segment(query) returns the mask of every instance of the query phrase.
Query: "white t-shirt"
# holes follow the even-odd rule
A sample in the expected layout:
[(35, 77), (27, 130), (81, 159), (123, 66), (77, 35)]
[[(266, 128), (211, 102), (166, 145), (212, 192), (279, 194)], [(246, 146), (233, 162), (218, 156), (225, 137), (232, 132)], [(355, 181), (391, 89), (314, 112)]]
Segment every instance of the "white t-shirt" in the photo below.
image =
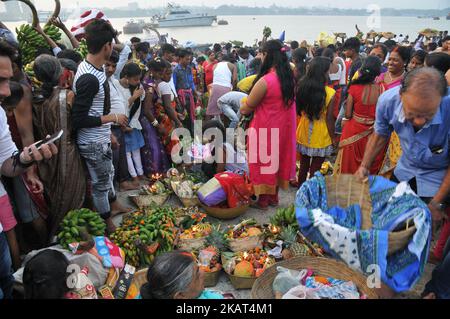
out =
[[(15, 151), (17, 151), (17, 148), (12, 139), (8, 124), (7, 125), (7, 120), (6, 113), (0, 105), (0, 169), (5, 161), (10, 158)], [(7, 194), (0, 180), (0, 197), (7, 195)], [(0, 222), (0, 233), (4, 230)]]
[(158, 84), (158, 94), (159, 98), (163, 98), (161, 97), (165, 95), (170, 95), (171, 97), (171, 101), (175, 100), (174, 99), (174, 90), (172, 90), (170, 83), (171, 82), (166, 82), (162, 81), (162, 82)]
[(238, 174), (249, 173), (249, 170), (246, 158), (246, 156), (245, 152), (241, 151), (236, 151), (232, 145), (228, 143), (224, 143), (223, 146), (224, 145), (226, 153), (226, 161), (225, 170), (234, 173)]
[(126, 115), (127, 113), (126, 109), (127, 107), (127, 102), (124, 98), (123, 95), (120, 90), (121, 85), (120, 84), (118, 80), (113, 77), (109, 77), (108, 81), (110, 88), (110, 92), (111, 110), (110, 114), (122, 114)]
[[(140, 123), (139, 118), (141, 113), (142, 103), (144, 101), (145, 97), (145, 92), (144, 92), (141, 97), (141, 104), (137, 111), (133, 116), (133, 118), (129, 119), (129, 127), (135, 129), (142, 130), (142, 127)], [(131, 93), (129, 89), (130, 88), (124, 88), (121, 84), (119, 87), (120, 92), (121, 92), (123, 97), (126, 102), (127, 107), (126, 110), (126, 114), (129, 118), (130, 112), (133, 105), (129, 106), (128, 107), (128, 102), (131, 97)], [(141, 84), (140, 88), (143, 88)]]

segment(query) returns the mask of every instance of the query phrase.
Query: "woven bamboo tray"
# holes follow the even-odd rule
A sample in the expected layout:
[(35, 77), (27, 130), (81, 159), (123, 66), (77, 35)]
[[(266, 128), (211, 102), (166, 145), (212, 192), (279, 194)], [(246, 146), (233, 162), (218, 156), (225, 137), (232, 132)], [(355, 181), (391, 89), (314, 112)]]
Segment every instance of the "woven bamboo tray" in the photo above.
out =
[(277, 263), (268, 269), (256, 280), (251, 293), (252, 299), (275, 299), (275, 294), (272, 287), (274, 279), (277, 275), (277, 266), (281, 266), (290, 269), (296, 270), (311, 269), (318, 275), (326, 277), (330, 277), (346, 281), (352, 281), (357, 287), (360, 293), (364, 294), (370, 299), (378, 299), (380, 298), (375, 289), (368, 288), (366, 277), (360, 273), (351, 269), (343, 263), (330, 258), (308, 257), (296, 257), (291, 259)]
[(220, 276), (222, 270), (217, 270), (219, 271), (211, 272), (205, 272), (204, 275), (204, 284), (205, 288), (209, 288), (217, 286), (218, 282), (219, 282)]
[(243, 215), (248, 209), (250, 205), (246, 205), (234, 208), (227, 208), (209, 207), (201, 203), (201, 207), (206, 211), (209, 216), (219, 219), (227, 220), (234, 219)]
[[(367, 230), (372, 228), (372, 205), (369, 188), (369, 183), (359, 181), (358, 178), (353, 175), (336, 175), (326, 177), (327, 199), (327, 203), (328, 207), (338, 206), (343, 207), (348, 207), (354, 204), (359, 204), (361, 208), (362, 226), (362, 230)], [(408, 221), (404, 230), (389, 233), (388, 242), (388, 256), (405, 249), (416, 230), (415, 226), (409, 226), (410, 221)]]
[(178, 245), (178, 249), (187, 251), (191, 251), (198, 250), (204, 247), (206, 243), (206, 239), (204, 236), (203, 238), (185, 239), (179, 239)]
[(150, 195), (142, 195), (136, 194), (138, 195), (131, 195), (129, 196), (136, 206), (141, 209), (144, 208), (149, 207), (154, 205), (161, 206), (167, 201), (170, 196), (170, 194)]
[(259, 236), (254, 236), (236, 239), (232, 239), (228, 242), (230, 250), (234, 252), (240, 252), (252, 250), (256, 248), (262, 248), (263, 246), (263, 236), (261, 235), (257, 235)]
[(184, 198), (178, 197), (180, 201), (181, 201), (185, 208), (186, 207), (192, 207), (199, 206), (200, 204), (200, 202), (197, 196), (196, 196), (192, 198)]
[(238, 276), (231, 275), (227, 273), (228, 278), (229, 276), (230, 281), (234, 288), (238, 290), (243, 289), (252, 289), (252, 288), (255, 283), (257, 279), (256, 277), (254, 278), (236, 277)]

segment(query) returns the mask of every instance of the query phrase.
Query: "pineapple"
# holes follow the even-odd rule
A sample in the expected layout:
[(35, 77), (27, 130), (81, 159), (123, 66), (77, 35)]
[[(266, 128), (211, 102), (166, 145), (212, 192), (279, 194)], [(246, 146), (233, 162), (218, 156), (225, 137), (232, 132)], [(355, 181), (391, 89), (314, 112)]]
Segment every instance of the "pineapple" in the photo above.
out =
[(226, 240), (225, 235), (224, 233), (220, 231), (220, 226), (218, 227), (212, 227), (212, 231), (210, 233), (206, 238), (206, 244), (213, 247), (217, 249), (220, 256), (220, 252), (227, 250), (226, 249)]
[(285, 244), (286, 248), (282, 252), (283, 258), (288, 259), (299, 256), (309, 256), (310, 252), (308, 247), (302, 244), (297, 241), (297, 230), (292, 226), (290, 225), (283, 229), (280, 235)]

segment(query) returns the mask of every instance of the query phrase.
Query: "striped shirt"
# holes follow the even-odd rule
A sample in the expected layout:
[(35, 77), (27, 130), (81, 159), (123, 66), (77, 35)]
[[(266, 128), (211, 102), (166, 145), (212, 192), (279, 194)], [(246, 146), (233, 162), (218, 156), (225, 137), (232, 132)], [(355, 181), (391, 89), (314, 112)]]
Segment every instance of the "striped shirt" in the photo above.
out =
[(74, 105), (72, 109), (72, 125), (77, 134), (77, 143), (81, 145), (93, 143), (110, 143), (111, 128), (111, 124), (102, 124), (101, 119), (102, 116), (109, 114), (111, 106), (110, 95), (110, 90), (105, 71), (98, 69), (87, 61), (83, 61), (78, 68), (74, 81), (74, 85), (73, 90), (75, 94), (75, 98)]

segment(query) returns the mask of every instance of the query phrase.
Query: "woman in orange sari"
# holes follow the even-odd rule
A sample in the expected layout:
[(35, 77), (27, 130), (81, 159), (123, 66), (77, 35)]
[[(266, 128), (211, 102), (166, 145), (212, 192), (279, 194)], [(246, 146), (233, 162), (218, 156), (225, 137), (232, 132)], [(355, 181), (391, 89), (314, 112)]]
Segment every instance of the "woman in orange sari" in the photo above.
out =
[[(339, 146), (339, 151), (335, 166), (337, 174), (354, 174), (360, 166), (365, 152), (366, 145), (373, 131), (376, 113), (376, 106), (378, 99), (384, 90), (383, 86), (375, 83), (375, 79), (381, 73), (381, 62), (378, 57), (373, 56), (369, 56), (364, 63), (359, 71), (360, 77), (349, 84), (347, 104), (343, 121), (343, 130)], [(370, 173), (376, 176), (381, 168), (385, 154), (386, 153), (381, 151), (371, 168)]]
[(295, 84), (293, 72), (290, 67), (286, 53), (281, 42), (276, 39), (266, 42), (262, 50), (263, 56), (262, 67), (248, 98), (241, 107), (241, 114), (246, 115), (253, 114), (253, 119), (250, 124), (248, 139), (248, 159), (250, 175), (250, 179), (254, 187), (255, 195), (259, 196), (257, 208), (265, 210), (270, 206), (278, 206), (278, 187), (285, 189), (289, 187), (289, 181), (295, 178), (296, 148), (296, 122), (295, 95)]
[[(406, 74), (406, 70), (411, 57), (411, 51), (408, 47), (396, 46), (390, 54), (388, 62), (388, 71), (382, 74), (377, 78), (376, 82), (382, 84), (385, 90), (389, 90), (402, 85), (402, 82)], [(399, 138), (396, 133), (393, 133), (391, 137), (387, 154), (384, 161), (382, 169), (380, 170), (380, 174), (389, 178), (396, 166), (398, 161), (402, 155), (402, 151)]]

